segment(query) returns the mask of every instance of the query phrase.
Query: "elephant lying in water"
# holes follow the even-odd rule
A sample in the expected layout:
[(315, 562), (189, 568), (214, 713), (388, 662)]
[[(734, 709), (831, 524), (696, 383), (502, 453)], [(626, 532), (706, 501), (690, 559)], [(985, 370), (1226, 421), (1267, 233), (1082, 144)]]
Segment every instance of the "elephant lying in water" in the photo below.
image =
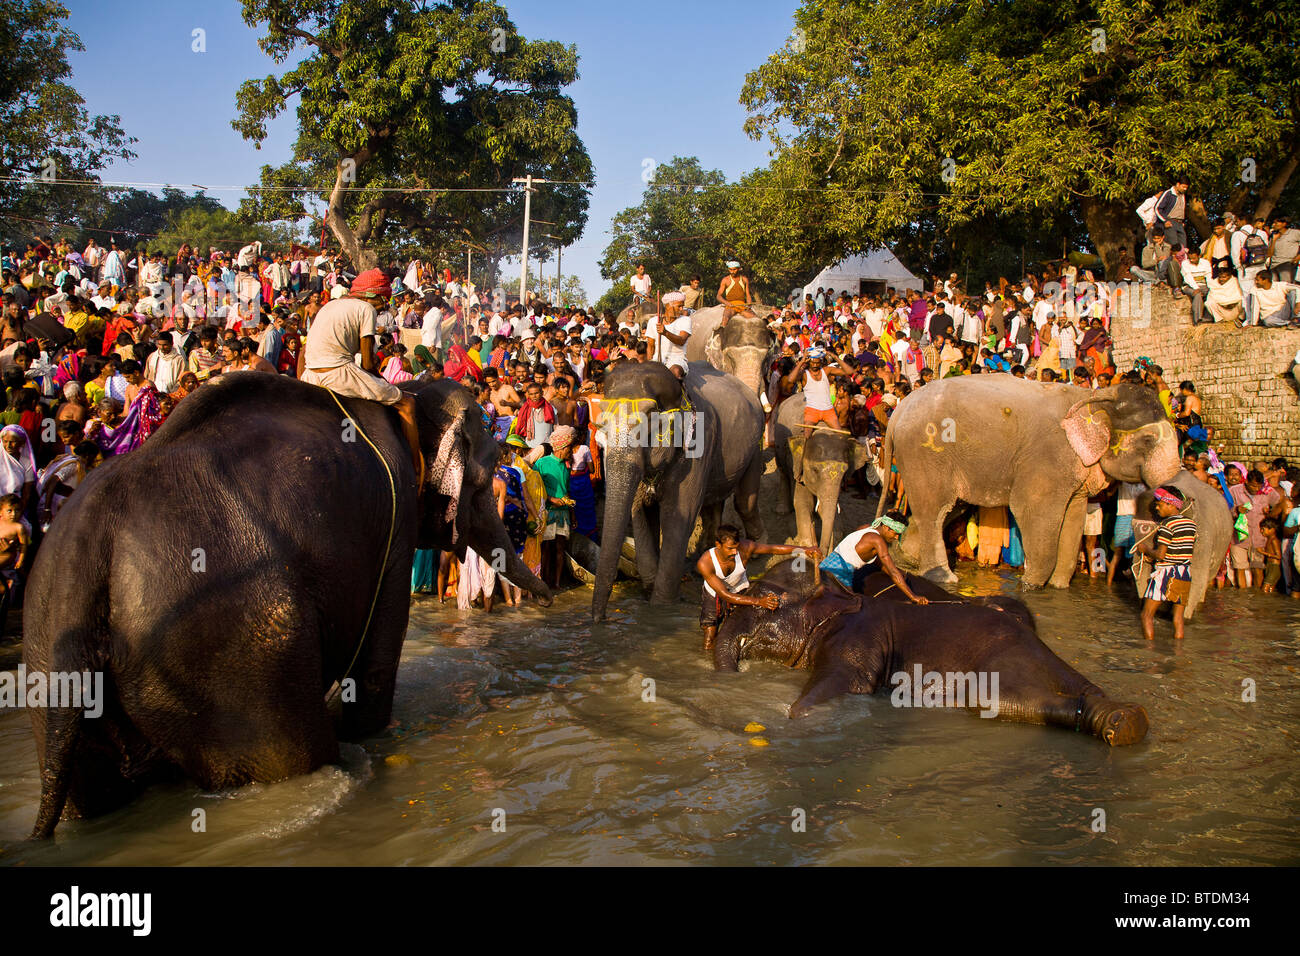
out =
[[(35, 561), (28, 584), (23, 653), (28, 672), (103, 672), (103, 715), (90, 720), (76, 707), (34, 708), (32, 716), (43, 789), (33, 837), (50, 837), (61, 815), (94, 816), (126, 803), (147, 782), (183, 773), (208, 791), (273, 781), (339, 762), (338, 740), (355, 740), (383, 729), (389, 723), (400, 653), (408, 621), (413, 553), (419, 547), (502, 556), (508, 578), (550, 604), (551, 593), (519, 560), (494, 506), (491, 480), (499, 449), (484, 430), (473, 394), (451, 381), (405, 383), (401, 388), (415, 397), (420, 440), (428, 467), (422, 497), (396, 413), (390, 407), (345, 397), (340, 408), (327, 390), (279, 376), (235, 371), (187, 398), (142, 448), (95, 468), (60, 512)], [(337, 718), (327, 706), (327, 692), (350, 676), (351, 692), (339, 692)]]
[(789, 713), (792, 718), (806, 715), (811, 707), (846, 693), (869, 694), (890, 686), (897, 706), (961, 706), (1006, 720), (1052, 725), (1089, 733), (1113, 746), (1136, 743), (1148, 733), (1148, 717), (1142, 706), (1119, 703), (1053, 653), (1036, 635), (1032, 615), (1021, 601), (1003, 597), (961, 599), (923, 578), (907, 575), (908, 586), (933, 602), (919, 607), (905, 600), (884, 573), (867, 577), (862, 594), (851, 593), (833, 579), (814, 589), (809, 571), (796, 571), (792, 561), (774, 569), (756, 583), (754, 594), (778, 594), (783, 603), (775, 612), (741, 606), (720, 626), (713, 652), (715, 669), (736, 670), (741, 659), (776, 660), (792, 667), (811, 669), (811, 676)]

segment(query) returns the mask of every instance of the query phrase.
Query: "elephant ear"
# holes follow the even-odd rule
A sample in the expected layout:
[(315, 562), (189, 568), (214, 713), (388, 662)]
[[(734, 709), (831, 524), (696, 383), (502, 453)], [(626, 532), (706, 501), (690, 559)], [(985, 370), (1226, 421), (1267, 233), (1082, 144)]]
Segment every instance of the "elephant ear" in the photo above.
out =
[(442, 520), (449, 526), (452, 544), (456, 543), (458, 533), (456, 520), (465, 479), (469, 452), (468, 438), (466, 434), (469, 406), (465, 405), (454, 412), (443, 408), (433, 417), (436, 424), (434, 432), (435, 441), (433, 450), (426, 444), (423, 450), (425, 457), (425, 489), (447, 497), (448, 501)]
[(722, 330), (716, 327), (709, 336), (706, 342), (705, 349), (705, 357), (709, 364), (720, 369), (724, 367), (721, 363), (723, 355), (722, 340)]
[(1085, 466), (1095, 465), (1110, 446), (1112, 431), (1110, 417), (1104, 410), (1094, 406), (1094, 399), (1086, 399), (1074, 404), (1060, 424), (1064, 430), (1073, 449)]
[(869, 449), (865, 443), (856, 439), (848, 439), (851, 443), (851, 471), (855, 472), (867, 465), (871, 458), (871, 454)]

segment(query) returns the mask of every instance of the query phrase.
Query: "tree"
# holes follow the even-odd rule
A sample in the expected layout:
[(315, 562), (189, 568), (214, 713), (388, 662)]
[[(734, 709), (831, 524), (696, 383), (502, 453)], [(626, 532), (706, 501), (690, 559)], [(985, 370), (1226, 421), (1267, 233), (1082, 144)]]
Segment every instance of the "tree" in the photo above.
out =
[(305, 49), (306, 54), (289, 72), (243, 83), (238, 93), (235, 129), (260, 146), (268, 123), (297, 97), (298, 138), (291, 163), (262, 169), (262, 185), (276, 189), (256, 192), (240, 209), (249, 221), (295, 220), (307, 213), (306, 198), (326, 196), (329, 229), (359, 269), (375, 265), (379, 249), (464, 247), (485, 253), (502, 243), (517, 247), (522, 238), (522, 192), (510, 183), (529, 173), (558, 182), (539, 187), (533, 198), (532, 217), (556, 223), (547, 230), (572, 245), (585, 226), (591, 162), (576, 132), (576, 109), (563, 89), (577, 79), (577, 50), (554, 41), (529, 41), (518, 34), (502, 6), (471, 0), (430, 3), (413, 0), (242, 0), (245, 23), (266, 29), (260, 47), (279, 64)]
[[(183, 190), (167, 187), (157, 194), (141, 189), (110, 190), (102, 194), (96, 201), (91, 217), (97, 225), (93, 235), (105, 245), (110, 237), (123, 247), (135, 247), (141, 244), (151, 247), (167, 248), (161, 236), (175, 218), (191, 210), (196, 210), (212, 214), (223, 208), (217, 200), (197, 190), (188, 196)], [(175, 246), (168, 250), (174, 254)]]
[(657, 286), (675, 287), (696, 274), (707, 277), (721, 273), (728, 237), (718, 232), (729, 201), (724, 174), (718, 170), (703, 170), (697, 158), (674, 157), (670, 162), (657, 166), (638, 206), (626, 208), (614, 217), (611, 228), (612, 237), (599, 262), (602, 277), (609, 280), (626, 279), (643, 263)]
[(85, 49), (79, 37), (64, 25), (69, 10), (54, 0), (3, 0), (0, 4), (0, 126), (0, 176), (36, 178), (29, 184), (0, 181), (0, 207), (15, 218), (6, 220), (8, 233), (29, 236), (40, 227), (24, 218), (69, 225), (80, 223), (93, 192), (85, 187), (65, 185), (64, 180), (97, 180), (95, 174), (116, 159), (130, 160), (136, 155), (129, 148), (136, 140), (123, 135), (118, 115), (89, 115), (80, 94), (66, 80), (72, 75), (66, 53)]
[(150, 242), (151, 247), (155, 245), (171, 254), (184, 242), (189, 243), (198, 254), (206, 256), (210, 248), (232, 253), (250, 242), (260, 241), (269, 249), (287, 251), (295, 240), (292, 230), (287, 224), (251, 224), (241, 221), (236, 213), (218, 205), (215, 209), (202, 206), (193, 206), (172, 213), (159, 239)]
[[(847, 242), (888, 244), (924, 222), (947, 231), (989, 216), (1000, 222), (1063, 216), (1082, 224), (1113, 275), (1121, 251), (1141, 230), (1133, 208), (1183, 171), (1191, 177), (1195, 193), (1269, 211), (1282, 195), (1300, 156), (1300, 91), (1292, 81), (1295, 51), (1290, 29), (1300, 15), (1299, 0), (1193, 0), (1170, 7), (1145, 0), (1018, 0), (995, 4), (969, 0), (869, 0), (848, 6), (826, 0), (806, 0), (794, 17), (802, 33), (749, 76), (742, 91), (749, 135), (770, 137), (789, 176), (820, 197), (825, 229)], [(1244, 168), (1254, 172), (1254, 182), (1242, 182)]]

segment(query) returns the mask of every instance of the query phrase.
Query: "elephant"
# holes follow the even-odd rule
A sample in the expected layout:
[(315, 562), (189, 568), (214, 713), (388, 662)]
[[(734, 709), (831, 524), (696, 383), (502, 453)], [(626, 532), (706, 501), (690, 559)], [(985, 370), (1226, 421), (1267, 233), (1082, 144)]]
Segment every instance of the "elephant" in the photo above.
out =
[[(1220, 489), (1199, 480), (1184, 469), (1166, 483), (1180, 489), (1191, 502), (1185, 512), (1196, 521), (1197, 535), (1191, 566), (1191, 589), (1183, 618), (1190, 620), (1204, 599), (1210, 582), (1215, 576), (1234, 539), (1232, 514)], [(1133, 526), (1135, 540), (1140, 540), (1155, 530), (1158, 520), (1153, 509), (1153, 492), (1149, 489), (1136, 499)], [(1144, 593), (1151, 569), (1150, 560), (1134, 562), (1134, 577), (1139, 597)]]
[[(766, 373), (776, 354), (777, 338), (760, 315), (749, 317), (739, 314), (732, 316), (724, 328), (719, 328), (725, 307), (718, 305), (698, 310), (691, 315), (692, 331), (686, 345), (686, 356), (689, 362), (706, 361), (719, 370), (735, 375), (762, 399), (766, 392)], [(755, 304), (754, 311), (761, 314), (762, 307)]]
[(395, 409), (280, 376), (234, 371), (187, 397), (141, 448), (93, 470), (60, 511), (36, 558), (28, 584), (23, 656), (28, 672), (103, 672), (103, 715), (88, 720), (78, 708), (32, 709), (43, 788), (33, 838), (49, 838), (61, 817), (95, 816), (127, 803), (147, 782), (184, 774), (208, 791), (279, 780), (339, 761), (339, 740), (358, 740), (388, 726), (409, 610), (412, 559), (416, 547), (475, 552), (504, 561), (504, 574), (549, 606), (552, 594), (518, 559), (494, 506), (491, 482), (499, 450), (485, 431), (473, 394), (450, 380), (406, 382), (400, 387), (414, 398), (426, 474), (421, 490)]
[[(854, 473), (869, 462), (868, 448), (850, 435), (821, 429), (802, 428), (805, 400), (803, 392), (798, 392), (781, 403), (777, 410), (774, 432), (776, 462), (781, 478), (781, 496), (777, 509), (793, 507), (796, 519), (798, 544), (807, 545), (818, 544), (823, 553), (829, 553), (837, 539), (835, 526), (840, 492), (845, 475)], [(815, 543), (813, 519), (814, 504), (821, 521), (820, 541)]]
[[(676, 600), (696, 518), (703, 516), (706, 539), (711, 540), (726, 499), (730, 495), (750, 537), (758, 540), (763, 532), (757, 498), (764, 465), (761, 449), (764, 417), (755, 395), (737, 378), (702, 363), (692, 363), (683, 382), (660, 362), (621, 363), (607, 372), (598, 440), (604, 447), (605, 501), (601, 535), (603, 541), (622, 541), (632, 524), (638, 577), (652, 591), (650, 600), (660, 603)], [(600, 552), (592, 604), (593, 620), (604, 619), (621, 549), (605, 546)], [(644, 435), (644, 420), (669, 420), (671, 433)]]
[(745, 606), (730, 614), (720, 627), (714, 647), (715, 669), (737, 671), (739, 660), (775, 660), (812, 673), (790, 711), (790, 718), (806, 717), (811, 707), (847, 693), (870, 694), (892, 685), (894, 706), (960, 706), (1005, 720), (1050, 725), (1086, 732), (1114, 746), (1142, 741), (1149, 728), (1149, 716), (1140, 705), (1119, 703), (1061, 659), (1037, 635), (1032, 616), (1023, 603), (1010, 598), (961, 599), (923, 578), (907, 575), (908, 586), (932, 602), (920, 607), (903, 598), (886, 573), (868, 575), (859, 594), (850, 592), (832, 578), (825, 586), (813, 586), (809, 571), (788, 563), (756, 581), (754, 595), (776, 594), (783, 602), (774, 612)]
[[(1110, 479), (1146, 483), (1150, 488), (1171, 480), (1181, 468), (1176, 435), (1156, 395), (1143, 386), (1126, 383), (1096, 390), (1055, 383), (1040, 383), (999, 373), (943, 379), (916, 390), (898, 406), (888, 424), (881, 460), (883, 469), (895, 459), (913, 519), (902, 541), (903, 558), (925, 575), (946, 584), (957, 580), (948, 567), (942, 535), (943, 523), (958, 499), (980, 507), (1009, 505), (1021, 531), (1025, 556), (1022, 587), (1067, 587), (1075, 568), (1088, 496), (1099, 492)], [(887, 506), (883, 495), (878, 513)]]

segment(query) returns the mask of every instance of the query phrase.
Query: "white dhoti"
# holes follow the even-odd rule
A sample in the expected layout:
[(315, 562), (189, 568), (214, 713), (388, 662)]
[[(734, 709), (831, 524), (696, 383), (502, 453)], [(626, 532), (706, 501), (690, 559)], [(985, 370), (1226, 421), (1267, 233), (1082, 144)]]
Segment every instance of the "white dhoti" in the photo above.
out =
[(368, 373), (353, 363), (325, 370), (304, 369), (302, 381), (330, 389), (339, 395), (366, 399), (388, 405), (396, 405), (401, 401), (404, 393), (399, 389), (379, 376)]

